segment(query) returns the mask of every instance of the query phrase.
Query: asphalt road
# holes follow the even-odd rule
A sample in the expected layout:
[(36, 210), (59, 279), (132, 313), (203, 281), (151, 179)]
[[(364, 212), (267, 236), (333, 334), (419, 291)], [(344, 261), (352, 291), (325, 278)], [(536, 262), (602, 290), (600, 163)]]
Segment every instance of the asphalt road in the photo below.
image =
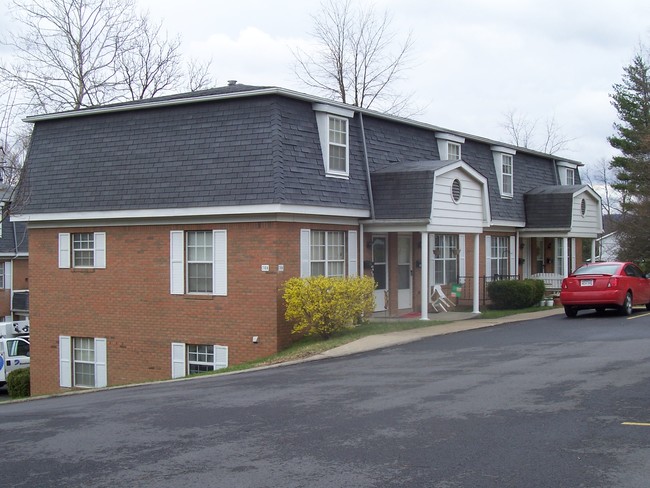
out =
[(234, 375), (198, 379), (0, 405), (1, 485), (17, 487), (310, 487), (555, 487), (650, 487), (650, 426), (642, 424), (650, 422), (650, 316), (638, 310), (630, 319), (607, 313), (603, 316), (582, 312), (576, 320), (560, 316), (453, 334), (358, 355)]

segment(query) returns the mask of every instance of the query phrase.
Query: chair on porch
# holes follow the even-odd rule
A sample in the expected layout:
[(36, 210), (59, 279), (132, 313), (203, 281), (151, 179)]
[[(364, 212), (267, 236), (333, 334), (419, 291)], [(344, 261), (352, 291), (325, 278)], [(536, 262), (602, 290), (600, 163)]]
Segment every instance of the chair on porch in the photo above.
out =
[(429, 302), (435, 312), (440, 312), (439, 307), (442, 311), (447, 312), (449, 307), (450, 308), (456, 305), (453, 302), (447, 298), (446, 294), (442, 291), (441, 285), (433, 285), (431, 289), (429, 297)]

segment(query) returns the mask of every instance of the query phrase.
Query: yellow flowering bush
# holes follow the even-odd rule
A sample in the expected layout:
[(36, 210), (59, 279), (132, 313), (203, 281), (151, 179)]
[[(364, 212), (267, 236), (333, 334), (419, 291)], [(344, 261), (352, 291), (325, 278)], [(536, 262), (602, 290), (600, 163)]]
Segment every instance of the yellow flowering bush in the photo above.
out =
[(339, 330), (352, 326), (368, 319), (372, 313), (375, 305), (374, 296), (375, 280), (367, 276), (342, 278), (336, 277), (314, 276), (306, 278), (292, 278), (285, 283), (285, 289), (283, 297), (286, 303), (285, 319), (294, 325), (291, 333), (304, 333), (308, 335), (318, 335), (326, 339)]

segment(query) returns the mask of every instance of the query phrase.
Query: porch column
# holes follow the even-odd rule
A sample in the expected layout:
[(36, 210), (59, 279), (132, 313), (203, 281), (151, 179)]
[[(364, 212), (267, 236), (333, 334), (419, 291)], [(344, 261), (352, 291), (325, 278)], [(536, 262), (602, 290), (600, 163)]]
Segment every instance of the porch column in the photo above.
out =
[(568, 269), (568, 252), (569, 254), (568, 245), (568, 239), (569, 238), (566, 237), (562, 238), (563, 242), (564, 255), (562, 261), (562, 267), (561, 272), (563, 277), (567, 277), (569, 273), (568, 272), (567, 267)]
[(473, 309), (472, 313), (476, 314), (480, 314), (479, 304), (480, 270), (480, 251), (479, 247), (480, 241), (480, 235), (475, 233), (474, 240), (474, 269), (473, 282)]
[(571, 265), (566, 275), (567, 277), (569, 273), (569, 272), (573, 271), (576, 267), (577, 262), (576, 255), (576, 238), (571, 238)]
[(428, 315), (428, 301), (429, 297), (428, 278), (428, 232), (422, 232), (421, 235), (421, 320), (429, 320)]
[(591, 241), (591, 261), (589, 262), (594, 263), (596, 260), (596, 240), (594, 237)]

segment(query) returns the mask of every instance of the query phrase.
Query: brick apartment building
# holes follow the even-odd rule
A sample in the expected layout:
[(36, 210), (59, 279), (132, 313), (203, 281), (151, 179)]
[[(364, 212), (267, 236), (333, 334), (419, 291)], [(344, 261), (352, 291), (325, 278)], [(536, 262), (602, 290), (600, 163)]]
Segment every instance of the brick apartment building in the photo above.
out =
[(563, 275), (582, 260), (582, 239), (594, 239), (602, 229), (599, 195), (580, 182), (579, 163), (471, 135), (353, 107), (280, 88), (232, 85), (207, 91), (33, 117), (34, 131), (21, 190), (23, 203), (13, 209), (14, 221), (29, 226), (32, 347), (31, 377), (33, 394), (172, 378), (240, 363), (276, 352), (291, 343), (290, 327), (283, 318), (282, 284), (292, 276), (372, 274), (377, 282), (377, 307), (393, 317), (409, 311), (428, 317), (430, 287), (463, 284), (463, 300), (478, 312), (481, 280), (507, 276), (528, 277), (541, 273)]

